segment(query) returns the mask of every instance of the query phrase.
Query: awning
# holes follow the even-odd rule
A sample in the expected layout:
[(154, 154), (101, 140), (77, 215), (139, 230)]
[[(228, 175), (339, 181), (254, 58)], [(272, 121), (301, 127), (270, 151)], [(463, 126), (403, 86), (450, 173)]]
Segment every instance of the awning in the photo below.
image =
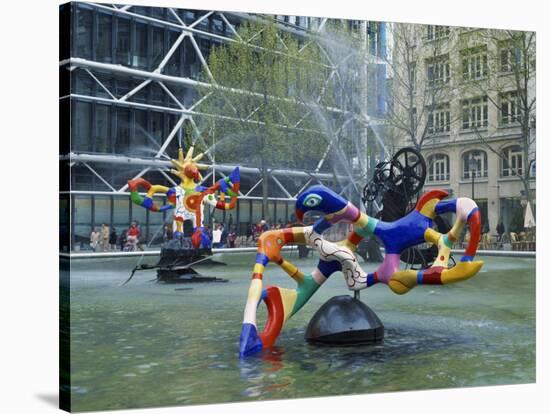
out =
[(527, 228), (532, 228), (536, 226), (535, 220), (530, 203), (531, 202), (528, 202), (526, 208), (525, 216), (524, 221), (524, 227)]

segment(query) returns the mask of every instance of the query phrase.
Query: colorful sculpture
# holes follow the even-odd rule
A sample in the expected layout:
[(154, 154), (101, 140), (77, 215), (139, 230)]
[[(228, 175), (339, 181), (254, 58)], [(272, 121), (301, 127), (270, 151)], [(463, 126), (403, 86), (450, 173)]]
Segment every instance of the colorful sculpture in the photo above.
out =
[[(245, 357), (273, 345), (287, 320), (301, 309), (322, 284), (336, 271), (342, 271), (349, 290), (360, 290), (378, 283), (385, 283), (394, 293), (403, 294), (420, 284), (438, 285), (459, 282), (474, 276), (483, 265), (483, 261), (473, 261), (479, 241), (481, 225), (480, 213), (475, 202), (468, 198), (444, 200), (449, 194), (442, 190), (433, 190), (422, 195), (413, 211), (400, 219), (392, 222), (384, 222), (368, 216), (352, 204), (331, 190), (321, 185), (316, 185), (303, 192), (296, 201), (296, 214), (301, 222), (306, 211), (317, 211), (325, 214), (313, 226), (289, 228), (265, 232), (259, 238), (257, 255), (247, 299), (240, 339), (240, 356)], [(407, 248), (425, 242), (433, 243), (438, 246), (438, 257), (430, 268), (419, 270), (399, 270), (400, 253)], [(385, 249), (385, 259), (375, 272), (369, 274), (363, 270), (354, 254), (355, 249), (361, 240), (374, 234), (381, 240)], [(315, 249), (320, 257), (317, 267), (311, 274), (305, 274), (281, 256), (281, 249), (288, 244), (305, 244)], [(263, 272), (269, 262), (276, 263), (297, 282), (297, 289), (287, 289), (276, 286), (263, 287)], [(466, 223), (470, 224), (470, 240), (464, 255), (456, 266), (448, 268), (450, 251)], [(334, 243), (324, 239), (322, 233), (336, 223), (351, 223), (354, 229), (344, 240)], [(451, 211), (456, 214), (456, 221), (448, 234), (442, 234), (433, 229), (434, 216)], [(265, 302), (268, 315), (263, 332), (258, 332), (256, 321), (256, 310), (261, 301)]]
[[(193, 227), (191, 239), (194, 248), (211, 248), (211, 241), (203, 226), (204, 208), (204, 203), (222, 210), (229, 210), (235, 208), (240, 185), (240, 176), (238, 166), (233, 170), (228, 177), (218, 180), (212, 187), (206, 187), (199, 184), (203, 180), (199, 170), (208, 169), (208, 165), (196, 163), (203, 158), (202, 152), (193, 158), (194, 147), (190, 148), (184, 157), (182, 147), (178, 151), (178, 160), (170, 160), (175, 168), (169, 171), (181, 180), (178, 186), (170, 188), (160, 185), (153, 185), (143, 178), (138, 178), (128, 181), (132, 201), (137, 204), (153, 212), (160, 212), (175, 208), (173, 225), (174, 237), (183, 237), (184, 222), (189, 221)], [(153, 196), (158, 193), (166, 194), (167, 204), (160, 206), (154, 203)], [(147, 191), (145, 198), (138, 191), (141, 186)], [(224, 200), (226, 196), (232, 197), (229, 203)], [(219, 198), (215, 195), (219, 191)]]

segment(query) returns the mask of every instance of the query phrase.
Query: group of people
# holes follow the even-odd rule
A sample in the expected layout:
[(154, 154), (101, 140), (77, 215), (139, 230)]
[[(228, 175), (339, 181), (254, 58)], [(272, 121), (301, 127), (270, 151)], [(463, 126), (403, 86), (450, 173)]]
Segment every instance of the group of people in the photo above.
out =
[(128, 229), (123, 231), (119, 236), (114, 226), (112, 227), (105, 223), (102, 224), (100, 229), (98, 231), (94, 226), (90, 235), (90, 246), (93, 252), (99, 252), (114, 251), (119, 249), (122, 251), (144, 250), (140, 244), (141, 231), (138, 222), (133, 220)]
[[(98, 231), (94, 226), (90, 235), (90, 246), (93, 252), (102, 252), (119, 250), (122, 251), (129, 251), (144, 250), (140, 241), (142, 233), (138, 222), (135, 220), (131, 222), (130, 226), (119, 235), (114, 226), (112, 227), (105, 223), (103, 223)], [(211, 227), (205, 224), (205, 229), (212, 243), (212, 248), (235, 248), (238, 235), (236, 228), (231, 221), (227, 227), (224, 223), (216, 223)], [(289, 221), (286, 225), (280, 220), (275, 223), (267, 223), (266, 220), (262, 220), (255, 224), (252, 224), (247, 228), (246, 241), (257, 241), (261, 233), (270, 230), (283, 228), (293, 226)], [(164, 243), (173, 238), (172, 224), (165, 224), (163, 228), (162, 239)]]
[[(237, 237), (237, 234), (235, 226), (231, 225), (228, 231), (224, 223), (218, 223), (213, 225), (213, 231), (208, 224), (204, 226), (206, 233), (212, 242), (212, 248), (223, 248), (225, 247), (234, 248)], [(165, 224), (163, 230), (163, 242), (173, 239), (173, 233), (172, 228), (169, 224)]]
[(247, 240), (257, 241), (260, 235), (264, 232), (270, 230), (277, 230), (283, 228), (292, 227), (292, 223), (290, 221), (284, 225), (280, 219), (275, 223), (267, 223), (264, 219), (255, 224), (251, 224), (247, 232)]
[(103, 223), (98, 232), (94, 226), (90, 235), (90, 247), (94, 252), (99, 251), (108, 251), (116, 249), (117, 240), (118, 236), (114, 227), (110, 228), (109, 224)]

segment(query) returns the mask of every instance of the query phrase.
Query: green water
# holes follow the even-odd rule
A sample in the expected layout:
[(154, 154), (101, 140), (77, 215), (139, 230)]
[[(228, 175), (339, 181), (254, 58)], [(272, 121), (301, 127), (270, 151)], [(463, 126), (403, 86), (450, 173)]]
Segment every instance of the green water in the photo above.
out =
[[(535, 261), (531, 259), (487, 258), (482, 272), (469, 281), (450, 286), (420, 286), (403, 296), (394, 295), (385, 285), (377, 285), (362, 292), (361, 298), (376, 311), (386, 328), (386, 338), (381, 345), (353, 347), (317, 347), (306, 343), (303, 338), (308, 321), (319, 306), (331, 297), (347, 292), (341, 273), (333, 275), (304, 308), (288, 322), (277, 343), (277, 347), (240, 362), (238, 356), (238, 340), (254, 254), (217, 255), (227, 266), (200, 267), (202, 274), (229, 278), (229, 283), (190, 285), (163, 285), (150, 282), (155, 276), (153, 271), (139, 272), (127, 286), (117, 287), (127, 278), (137, 259), (73, 260), (71, 278), (71, 381), (73, 410), (80, 411), (260, 400), (472, 386), (527, 383), (535, 381)], [(293, 287), (293, 282), (275, 266), (269, 266), (265, 283)], [(294, 261), (305, 271), (311, 271), (317, 262), (314, 258)], [(365, 270), (373, 271), (375, 264), (364, 264)]]

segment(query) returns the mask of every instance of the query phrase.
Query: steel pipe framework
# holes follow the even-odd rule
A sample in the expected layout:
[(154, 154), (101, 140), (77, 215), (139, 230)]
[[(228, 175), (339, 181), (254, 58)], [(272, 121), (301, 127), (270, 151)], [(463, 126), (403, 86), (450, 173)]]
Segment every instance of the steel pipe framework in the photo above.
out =
[[(75, 99), (165, 112), (179, 115), (180, 119), (168, 134), (154, 158), (147, 159), (135, 157), (70, 152), (62, 155), (60, 159), (69, 161), (71, 166), (78, 164), (84, 165), (114, 192), (104, 192), (71, 190), (71, 194), (125, 194), (126, 187), (117, 190), (89, 164), (98, 163), (136, 165), (144, 168), (137, 175), (142, 175), (151, 169), (156, 169), (162, 173), (171, 165), (169, 161), (160, 159), (161, 156), (169, 157), (164, 153), (169, 144), (183, 124), (184, 120), (189, 119), (198, 139), (202, 141), (202, 135), (193, 119), (196, 116), (205, 116), (219, 119), (257, 123), (258, 121), (236, 118), (226, 115), (202, 113), (195, 110), (210, 95), (207, 95), (188, 108), (174, 96), (165, 84), (173, 84), (193, 88), (222, 88), (234, 93), (249, 94), (263, 96), (254, 92), (228, 88), (218, 85), (210, 72), (207, 62), (194, 37), (198, 35), (226, 42), (235, 42), (233, 38), (199, 30), (196, 25), (213, 14), (217, 13), (227, 25), (235, 36), (241, 41), (234, 27), (223, 14), (231, 14), (240, 19), (261, 22), (267, 21), (259, 16), (232, 12), (209, 12), (198, 18), (192, 24), (185, 24), (178, 14), (172, 9), (168, 9), (178, 23), (139, 14), (132, 11), (130, 6), (120, 7), (90, 3), (82, 3), (86, 7), (105, 11), (177, 29), (181, 34), (171, 46), (157, 67), (152, 72), (116, 64), (105, 63), (74, 57), (61, 61), (59, 66), (66, 66), (70, 69), (81, 68), (108, 94), (110, 98), (72, 93), (59, 99)], [(356, 178), (351, 175), (351, 167), (345, 168), (346, 176), (338, 175), (335, 170), (331, 173), (322, 173), (320, 170), (331, 152), (338, 148), (338, 136), (334, 136), (326, 143), (326, 149), (314, 171), (305, 171), (284, 169), (270, 170), (269, 174), (277, 186), (281, 188), (289, 198), (271, 198), (269, 199), (292, 200), (297, 196), (292, 196), (276, 177), (292, 177), (305, 179), (302, 189), (312, 181), (331, 180), (354, 182)], [(167, 75), (162, 72), (166, 64), (185, 37), (189, 37), (203, 67), (209, 75), (211, 82), (202, 82), (190, 78)], [(117, 97), (91, 72), (94, 70), (125, 75), (144, 80), (132, 90), (122, 97)], [(128, 101), (131, 97), (150, 82), (157, 82), (168, 96), (177, 104), (178, 108)], [(294, 35), (309, 39), (310, 42), (317, 42), (321, 37), (327, 21), (325, 17), (315, 32), (290, 27), (277, 23), (280, 28)], [(210, 166), (211, 173), (216, 169), (222, 176), (230, 171), (236, 166), (230, 165), (216, 164), (210, 156), (211, 147), (205, 152), (213, 165)], [(258, 179), (248, 193), (258, 186), (262, 178), (259, 168), (241, 167), (241, 173), (253, 175)], [(327, 79), (327, 83), (338, 69), (327, 55), (328, 63), (316, 62), (332, 70)], [(346, 111), (338, 108), (324, 107), (329, 112), (351, 115)], [(292, 130), (321, 133), (318, 131), (300, 129), (297, 123)], [(294, 102), (291, 98), (272, 97), (270, 98)], [(351, 118), (347, 118), (337, 130), (342, 129)], [(256, 199), (252, 195), (243, 198)]]

